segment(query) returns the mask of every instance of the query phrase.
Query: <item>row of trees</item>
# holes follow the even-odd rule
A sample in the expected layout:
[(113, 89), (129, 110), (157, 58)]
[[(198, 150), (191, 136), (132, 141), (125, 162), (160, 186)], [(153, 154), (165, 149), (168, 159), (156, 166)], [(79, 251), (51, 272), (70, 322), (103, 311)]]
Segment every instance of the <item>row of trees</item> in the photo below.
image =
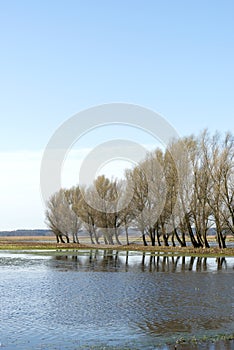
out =
[(101, 238), (107, 244), (121, 244), (120, 237), (125, 234), (125, 242), (129, 244), (128, 231), (130, 227), (138, 230), (141, 234), (144, 245), (175, 245), (186, 246), (189, 240), (194, 247), (209, 247), (207, 236), (209, 229), (215, 227), (217, 241), (219, 248), (226, 248), (226, 234), (234, 234), (234, 137), (229, 132), (223, 138), (217, 133), (211, 136), (205, 131), (197, 137), (192, 136), (172, 142), (164, 151), (158, 148), (147, 155), (146, 159), (132, 169), (125, 172), (124, 180), (110, 179), (100, 175), (91, 186), (78, 186), (68, 189), (63, 189), (51, 196), (47, 204), (46, 217), (46, 222), (55, 234), (58, 241), (64, 242), (64, 237), (68, 243), (71, 236), (73, 241), (79, 243), (78, 232), (85, 229), (89, 234), (92, 243), (99, 244)]

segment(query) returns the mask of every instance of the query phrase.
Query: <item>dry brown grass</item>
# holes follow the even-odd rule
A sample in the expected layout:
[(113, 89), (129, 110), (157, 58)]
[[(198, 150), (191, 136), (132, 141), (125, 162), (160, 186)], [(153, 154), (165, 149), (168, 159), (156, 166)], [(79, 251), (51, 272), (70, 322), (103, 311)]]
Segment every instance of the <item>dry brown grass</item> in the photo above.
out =
[(175, 247), (151, 246), (149, 245), (144, 247), (141, 243), (137, 244), (133, 243), (129, 245), (110, 245), (100, 244), (98, 245), (90, 244), (87, 237), (81, 237), (80, 240), (85, 243), (78, 244), (70, 243), (61, 244), (63, 243), (56, 244), (54, 236), (22, 236), (18, 237), (0, 237), (0, 250), (59, 250), (63, 249), (66, 250), (73, 249), (71, 250), (86, 249), (100, 249), (121, 250), (153, 252), (160, 252), (187, 255), (212, 256), (234, 256), (234, 248), (220, 249), (216, 247), (208, 248), (200, 248), (196, 249), (192, 247)]
[(23, 241), (34, 241), (32, 242), (39, 241), (39, 242), (42, 241), (55, 242), (55, 236), (53, 235), (49, 236), (0, 236), (0, 243), (6, 241), (12, 242), (10, 241), (18, 241), (16, 242)]

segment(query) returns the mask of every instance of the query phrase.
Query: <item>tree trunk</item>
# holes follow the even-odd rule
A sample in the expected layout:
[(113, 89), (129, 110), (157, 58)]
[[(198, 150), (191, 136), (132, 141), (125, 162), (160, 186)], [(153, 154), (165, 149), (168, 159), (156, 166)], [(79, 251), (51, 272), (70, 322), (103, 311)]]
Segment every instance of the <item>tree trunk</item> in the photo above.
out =
[(154, 228), (150, 228), (149, 231), (149, 233), (151, 241), (152, 246), (155, 246), (155, 229)]
[(207, 235), (205, 233), (203, 236), (204, 244), (206, 248), (210, 248), (210, 247), (209, 243), (207, 239)]
[(75, 243), (79, 244), (78, 233), (76, 232), (77, 233), (73, 233), (73, 243)]
[(160, 235), (158, 227), (156, 229), (156, 235), (158, 246), (161, 246), (160, 237)]
[(174, 236), (175, 236), (174, 231), (172, 234), (172, 239), (171, 237), (172, 242), (172, 246), (175, 247), (176, 247)]
[(221, 227), (220, 223), (219, 218), (216, 217), (215, 219), (216, 225), (216, 235), (218, 243), (220, 249), (225, 248), (226, 248), (226, 246), (225, 239), (227, 239), (223, 236)]
[(201, 233), (198, 231), (196, 231), (197, 241), (200, 247), (203, 247), (204, 244), (202, 238)]
[(220, 248), (226, 248), (226, 243), (225, 240), (226, 242), (226, 237), (223, 235), (221, 231), (219, 232), (220, 242)]
[(91, 231), (89, 231), (90, 235), (91, 244), (95, 244), (94, 240), (93, 239), (93, 232)]
[(99, 244), (99, 239), (97, 234), (96, 231), (95, 227), (93, 227), (93, 233), (96, 244)]
[(142, 233), (142, 237), (144, 245), (145, 246), (147, 246), (148, 245), (145, 237), (145, 233)]
[(61, 243), (65, 243), (65, 242), (62, 237), (62, 234), (59, 234), (58, 236), (60, 239)]
[(165, 228), (163, 223), (162, 226), (161, 224), (163, 236), (164, 246), (169, 246), (168, 240), (169, 238), (168, 234), (165, 232)]
[(167, 234), (163, 234), (164, 247), (165, 246), (169, 246), (168, 240), (169, 238)]
[(191, 242), (194, 248), (199, 248), (200, 246), (200, 245), (196, 240), (194, 235), (193, 232), (190, 222), (188, 214), (185, 214), (186, 225), (187, 227)]
[(118, 245), (122, 245), (122, 244), (119, 239), (118, 236), (118, 231), (117, 233), (118, 230), (115, 226), (114, 232), (116, 241)]
[(125, 228), (126, 240), (126, 244), (129, 245), (129, 241), (128, 228), (126, 225)]
[(181, 234), (183, 245), (183, 247), (186, 247), (187, 245), (186, 241), (185, 232), (182, 232)]
[(174, 233), (176, 237), (177, 241), (178, 241), (181, 247), (185, 247), (186, 245), (186, 243), (185, 239), (180, 239), (179, 235), (176, 228), (174, 228)]
[(106, 238), (105, 234), (103, 234), (103, 235), (104, 242), (107, 246), (108, 242)]

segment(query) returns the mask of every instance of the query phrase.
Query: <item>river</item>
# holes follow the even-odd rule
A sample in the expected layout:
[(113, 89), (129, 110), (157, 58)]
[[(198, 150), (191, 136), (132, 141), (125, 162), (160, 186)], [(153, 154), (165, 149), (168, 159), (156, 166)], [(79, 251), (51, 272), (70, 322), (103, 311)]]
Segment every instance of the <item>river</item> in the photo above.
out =
[(84, 250), (80, 251), (41, 251), (27, 252), (5, 251), (0, 252), (0, 294), (1, 298), (0, 315), (0, 348), (6, 349), (27, 350), (32, 349), (36, 350), (115, 349), (159, 349), (165, 350), (178, 349), (230, 350), (234, 349), (234, 341), (208, 342), (202, 340), (211, 339), (217, 336), (233, 334), (234, 326), (234, 274), (234, 258), (197, 258), (137, 252), (125, 252), (94, 250)]

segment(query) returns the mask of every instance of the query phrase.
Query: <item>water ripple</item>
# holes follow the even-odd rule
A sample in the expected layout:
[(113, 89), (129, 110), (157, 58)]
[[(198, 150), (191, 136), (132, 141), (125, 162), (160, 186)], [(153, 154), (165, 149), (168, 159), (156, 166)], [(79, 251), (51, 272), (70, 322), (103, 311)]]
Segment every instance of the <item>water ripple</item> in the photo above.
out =
[(155, 349), (168, 342), (174, 343), (180, 337), (204, 336), (211, 336), (218, 333), (232, 333), (234, 326), (234, 319), (232, 308), (234, 301), (234, 295), (230, 292), (233, 287), (233, 270), (227, 268), (217, 271), (206, 269), (205, 271), (187, 270), (186, 274), (180, 267), (177, 274), (172, 271), (170, 266), (169, 272), (163, 272), (159, 269), (154, 273), (145, 267), (144, 273), (141, 264), (142, 256), (134, 255), (135, 266), (130, 264), (126, 268), (125, 257), (116, 265), (115, 255), (107, 262), (101, 263), (101, 256), (96, 257), (96, 264), (92, 260), (89, 267), (87, 262), (90, 258), (85, 251), (84, 256), (79, 256), (74, 259), (61, 257), (20, 254), (0, 253), (0, 291), (1, 295), (0, 316), (0, 341), (5, 350), (12, 349), (22, 350), (35, 349), (58, 349), (107, 348)]

